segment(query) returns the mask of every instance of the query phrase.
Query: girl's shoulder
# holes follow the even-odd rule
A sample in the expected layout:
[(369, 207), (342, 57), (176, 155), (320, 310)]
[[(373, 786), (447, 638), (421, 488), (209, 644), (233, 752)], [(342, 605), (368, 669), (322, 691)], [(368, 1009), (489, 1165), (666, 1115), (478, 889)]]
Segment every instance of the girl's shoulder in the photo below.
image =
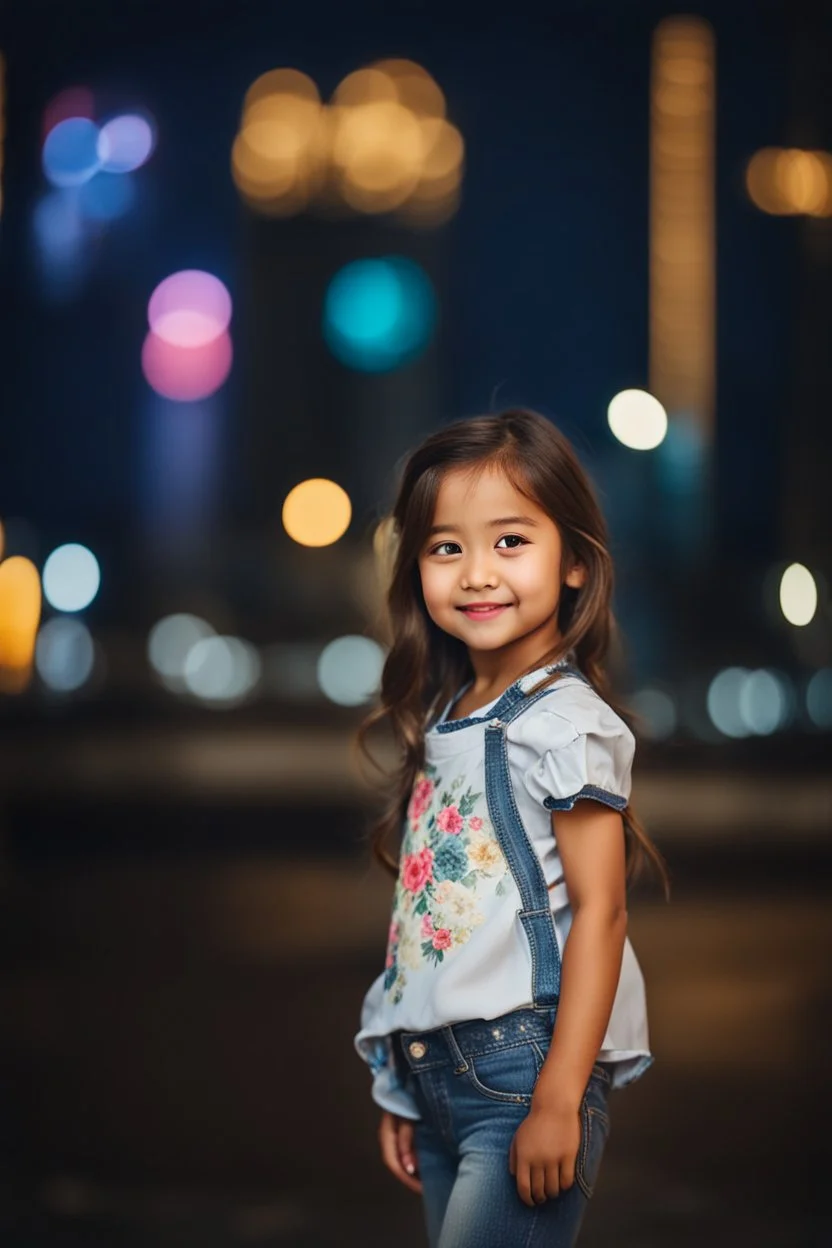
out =
[(634, 735), (622, 717), (588, 682), (579, 675), (568, 673), (553, 682), (550, 687), (516, 718), (509, 731), (509, 738), (530, 744), (540, 741), (550, 748), (557, 743), (566, 743), (582, 736), (590, 736), (635, 745)]

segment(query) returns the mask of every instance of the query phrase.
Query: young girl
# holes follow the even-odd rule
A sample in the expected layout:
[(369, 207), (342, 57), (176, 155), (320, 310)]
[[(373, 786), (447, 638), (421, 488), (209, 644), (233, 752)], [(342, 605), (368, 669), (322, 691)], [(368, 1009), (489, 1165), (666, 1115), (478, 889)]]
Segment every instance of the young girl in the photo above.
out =
[(649, 858), (668, 884), (663, 861), (628, 804), (635, 739), (609, 700), (602, 664), (612, 631), (612, 570), (603, 517), (572, 446), (550, 422), (533, 412), (514, 410), (499, 415), (459, 421), (430, 436), (406, 462), (394, 510), (395, 557), (387, 599), (392, 641), (382, 679), (380, 703), (359, 730), (362, 745), (372, 724), (388, 718), (401, 759), (389, 808), (376, 829), (375, 853), (397, 876), (385, 967), (365, 998), (356, 1047), (373, 1072), (373, 1097), (381, 1108), (380, 1143), (384, 1162), (404, 1185), (422, 1193), (430, 1248), (563, 1248), (574, 1243), (596, 1180), (610, 1127), (608, 1092), (636, 1080), (651, 1066), (643, 979), (627, 935), (626, 883)]

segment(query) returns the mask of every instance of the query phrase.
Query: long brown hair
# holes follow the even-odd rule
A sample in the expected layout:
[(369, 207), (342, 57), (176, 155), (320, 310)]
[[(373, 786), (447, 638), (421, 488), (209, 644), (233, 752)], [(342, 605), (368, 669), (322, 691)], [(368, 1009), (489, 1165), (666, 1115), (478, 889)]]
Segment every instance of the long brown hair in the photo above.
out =
[[(458, 420), (431, 435), (406, 458), (388, 527), (389, 557), (385, 628), (390, 647), (383, 670), (379, 702), (360, 725), (356, 741), (366, 756), (378, 766), (367, 742), (373, 726), (387, 720), (397, 749), (398, 764), (387, 780), (387, 802), (372, 830), (373, 855), (394, 875), (398, 871), (397, 853), (403, 820), (416, 775), (424, 764), (424, 730), (434, 710), (445, 705), (474, 674), (464, 642), (442, 631), (429, 616), (422, 593), (418, 560), (428, 535), (443, 474), (452, 469), (468, 468), (477, 473), (495, 465), (501, 469), (517, 490), (541, 507), (558, 527), (563, 548), (560, 580), (576, 561), (585, 565), (587, 576), (580, 590), (563, 585), (557, 618), (561, 639), (557, 654), (541, 655), (530, 671), (569, 653), (600, 696), (624, 718), (624, 708), (613, 698), (603, 661), (618, 629), (612, 612), (613, 570), (604, 517), (584, 469), (568, 439), (548, 419), (527, 409), (511, 409), (498, 414)], [(663, 881), (665, 896), (670, 897), (667, 866), (630, 804), (622, 812), (625, 831), (627, 880), (638, 879), (649, 862)], [(536, 691), (559, 677), (556, 673), (535, 686)]]

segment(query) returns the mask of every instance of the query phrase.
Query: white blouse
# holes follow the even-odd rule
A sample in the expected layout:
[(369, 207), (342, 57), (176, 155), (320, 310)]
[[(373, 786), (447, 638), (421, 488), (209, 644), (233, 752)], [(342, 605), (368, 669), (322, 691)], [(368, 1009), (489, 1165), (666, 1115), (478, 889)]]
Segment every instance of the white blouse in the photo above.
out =
[[(366, 995), (355, 1047), (374, 1072), (372, 1095), (380, 1106), (405, 1117), (419, 1118), (418, 1109), (395, 1075), (390, 1037), (396, 1030), (421, 1031), (471, 1019), (490, 1018), (531, 1005), (531, 957), (527, 938), (517, 918), (519, 895), (488, 815), (484, 775), (484, 732), (494, 700), (444, 732), (438, 731), (454, 701), (425, 733), (425, 767), (416, 780), (408, 808), (385, 967)], [(552, 810), (571, 809), (579, 798), (592, 798), (622, 811), (630, 795), (635, 739), (626, 724), (588, 684), (569, 672), (554, 683), (552, 691), (508, 724), (506, 731), (510, 775), (518, 812), (545, 874), (561, 958), (573, 919), (552, 822)], [(598, 1059), (612, 1065), (612, 1087), (625, 1086), (651, 1066), (644, 981), (632, 947), (626, 938), (616, 996)], [(552, 669), (540, 668), (521, 679), (525, 691), (537, 684)]]

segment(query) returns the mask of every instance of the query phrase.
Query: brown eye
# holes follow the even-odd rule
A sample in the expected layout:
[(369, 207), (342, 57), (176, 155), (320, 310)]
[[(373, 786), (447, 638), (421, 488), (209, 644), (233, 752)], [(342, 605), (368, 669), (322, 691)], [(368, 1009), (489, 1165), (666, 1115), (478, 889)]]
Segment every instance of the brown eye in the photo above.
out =
[(512, 545), (503, 548), (510, 549), (516, 549), (519, 545), (528, 544), (526, 540), (519, 535), (514, 534), (512, 535), (505, 535), (498, 541), (497, 545), (504, 541), (512, 543)]

